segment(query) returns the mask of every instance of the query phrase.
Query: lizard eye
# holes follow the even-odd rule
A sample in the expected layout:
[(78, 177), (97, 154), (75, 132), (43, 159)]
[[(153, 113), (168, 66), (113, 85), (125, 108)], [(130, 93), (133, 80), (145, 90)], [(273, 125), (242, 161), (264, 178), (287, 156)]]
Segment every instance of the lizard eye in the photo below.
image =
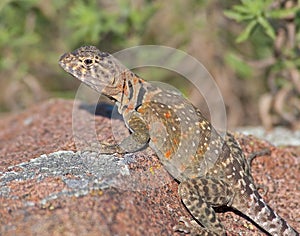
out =
[(85, 59), (84, 61), (85, 65), (91, 65), (93, 62), (93, 60), (89, 59)]

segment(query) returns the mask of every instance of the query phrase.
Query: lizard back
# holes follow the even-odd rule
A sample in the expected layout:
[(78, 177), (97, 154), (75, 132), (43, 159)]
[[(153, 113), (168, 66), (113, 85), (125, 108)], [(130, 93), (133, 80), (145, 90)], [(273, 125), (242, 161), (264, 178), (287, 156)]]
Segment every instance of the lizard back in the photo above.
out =
[[(224, 140), (221, 136), (205, 118), (198, 109), (193, 106), (188, 100), (176, 92), (148, 83), (123, 66), (120, 62), (107, 53), (100, 52), (95, 46), (84, 46), (70, 53), (64, 54), (59, 61), (60, 65), (69, 73), (94, 89), (115, 101), (127, 127), (131, 131), (131, 135), (120, 144), (124, 153), (137, 151), (148, 145), (154, 150), (165, 167), (172, 176), (180, 181), (179, 192), (181, 199), (194, 218), (204, 226), (190, 229), (181, 225), (175, 229), (184, 232), (189, 232), (195, 235), (225, 235), (225, 230), (215, 214), (213, 207), (224, 205), (232, 207), (247, 215), (262, 228), (273, 235), (299, 235), (299, 233), (291, 227), (266, 204), (256, 190), (254, 182), (250, 172), (250, 168), (244, 155), (236, 140), (230, 134), (226, 134)], [(121, 149), (111, 149), (112, 153), (116, 150), (121, 153)]]

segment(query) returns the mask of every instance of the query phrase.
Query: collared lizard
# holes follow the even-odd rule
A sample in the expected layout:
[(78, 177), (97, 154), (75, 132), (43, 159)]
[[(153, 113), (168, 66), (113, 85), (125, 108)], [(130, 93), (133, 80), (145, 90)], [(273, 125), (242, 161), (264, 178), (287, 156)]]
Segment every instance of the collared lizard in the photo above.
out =
[(225, 205), (234, 208), (247, 216), (267, 232), (272, 235), (300, 235), (297, 231), (290, 226), (267, 205), (257, 191), (246, 159), (239, 145), (232, 135), (228, 133), (222, 137), (202, 114), (199, 109), (195, 108), (189, 101), (176, 91), (160, 87), (144, 80), (125, 67), (116, 59), (108, 53), (102, 52), (93, 46), (83, 46), (75, 51), (62, 55), (59, 64), (64, 70), (92, 88), (108, 97), (116, 103), (119, 112), (123, 117), (125, 123), (131, 134), (119, 144), (113, 145), (102, 145), (101, 153), (127, 153), (135, 152), (149, 146), (155, 151), (161, 162), (169, 173), (180, 182), (178, 189), (180, 198), (195, 220), (190, 223), (182, 218), (174, 230), (195, 235), (226, 235), (225, 229), (215, 214), (214, 207)]

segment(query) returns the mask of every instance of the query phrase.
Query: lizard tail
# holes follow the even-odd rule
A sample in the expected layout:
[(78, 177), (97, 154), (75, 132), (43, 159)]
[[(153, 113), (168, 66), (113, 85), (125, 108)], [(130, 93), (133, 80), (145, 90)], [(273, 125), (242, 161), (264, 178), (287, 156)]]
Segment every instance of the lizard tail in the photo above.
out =
[(238, 209), (241, 207), (236, 207), (236, 209), (242, 212), (246, 215), (272, 236), (299, 236), (299, 233), (294, 229), (283, 219), (273, 210), (267, 205), (257, 191), (254, 189), (250, 195), (250, 199), (248, 198), (249, 201), (245, 204), (248, 206), (242, 209)]

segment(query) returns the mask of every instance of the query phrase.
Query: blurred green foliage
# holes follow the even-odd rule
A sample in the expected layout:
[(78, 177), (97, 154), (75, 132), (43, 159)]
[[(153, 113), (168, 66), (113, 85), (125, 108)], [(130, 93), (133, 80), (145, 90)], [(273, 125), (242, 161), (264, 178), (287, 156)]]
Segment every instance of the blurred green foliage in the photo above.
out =
[(88, 4), (84, 1), (77, 0), (71, 5), (69, 17), (67, 17), (67, 24), (73, 33), (70, 38), (71, 42), (83, 42), (81, 41), (89, 42), (96, 45), (102, 39), (108, 36), (113, 40), (109, 42), (125, 48), (130, 43), (138, 43), (138, 40), (133, 40), (132, 37), (134, 34), (141, 35), (143, 31), (145, 31), (144, 25), (154, 11), (156, 6), (152, 4), (146, 4), (140, 8), (133, 7), (129, 0), (117, 0), (115, 6), (110, 10), (99, 6), (99, 1), (95, 0), (88, 1)]
[[(227, 1), (209, 0), (168, 0), (162, 1), (152, 0), (11, 0), (1, 0), (0, 5), (0, 111), (16, 110), (51, 96), (68, 97), (73, 97), (79, 82), (75, 80), (61, 79), (67, 76), (57, 64), (60, 55), (83, 45), (92, 44), (105, 51), (114, 52), (129, 47), (144, 44), (152, 44), (165, 45), (183, 50), (200, 60), (209, 71), (219, 79), (220, 88), (225, 98), (229, 101), (235, 101), (226, 105), (236, 111), (236, 116), (243, 113), (236, 108), (238, 103), (241, 109), (248, 108), (251, 112), (244, 117), (250, 117), (256, 101), (252, 101), (253, 97), (258, 97), (261, 92), (267, 89), (267, 81), (266, 70), (259, 71), (248, 62), (272, 57), (274, 53), (273, 45), (276, 40), (277, 28), (283, 18), (298, 11), (297, 7), (287, 8), (269, 7), (277, 1), (265, 0), (231, 0)], [(149, 80), (161, 79), (174, 84), (187, 94), (192, 94), (190, 85), (182, 84), (182, 79), (177, 74), (154, 70), (138, 71)], [(284, 57), (279, 57), (276, 67), (272, 67), (270, 71), (280, 71), (285, 68), (293, 66), (300, 61), (295, 50), (289, 49), (284, 51)], [(276, 83), (284, 86), (281, 79), (276, 79)], [(299, 16), (296, 20), (298, 27), (300, 22)], [(300, 37), (298, 32), (296, 42), (299, 42)], [(225, 84), (234, 84), (231, 89)], [(193, 101), (197, 104), (198, 97)], [(238, 87), (232, 91), (234, 86)]]
[[(21, 108), (27, 106), (27, 99), (20, 95), (16, 100), (13, 108), (8, 100), (13, 100), (14, 95), (10, 91), (21, 93), (26, 90), (39, 100), (43, 93), (46, 97), (46, 92), (40, 90), (56, 90), (70, 87), (71, 85), (64, 84), (57, 82), (58, 78), (51, 78), (59, 73), (60, 69), (57, 65), (58, 58), (62, 53), (80, 46), (86, 44), (100, 45), (108, 51), (136, 45), (140, 43), (141, 36), (145, 30), (145, 23), (154, 12), (156, 8), (156, 4), (149, 1), (141, 1), (138, 5), (133, 1), (123, 0), (109, 1), (89, 0), (91, 1), (81, 0), (2, 0), (0, 6), (0, 85), (6, 93), (0, 95), (0, 110), (7, 109)], [(28, 80), (28, 75), (35, 81), (35, 87)], [(28, 101), (32, 100), (32, 95)], [(41, 96), (35, 96), (39, 93)]]
[[(268, 53), (264, 53), (259, 57), (254, 57), (251, 63), (247, 62), (245, 54), (241, 53), (232, 54), (228, 59), (232, 66), (239, 72), (244, 72), (249, 69), (245, 64), (253, 64), (253, 69), (258, 68), (264, 72), (264, 77), (268, 87), (268, 91), (263, 97), (260, 102), (261, 117), (265, 127), (271, 128), (274, 124), (287, 124), (293, 127), (298, 127), (298, 121), (300, 117), (300, 63), (299, 57), (300, 47), (300, 5), (298, 0), (279, 1), (269, 0), (264, 1), (260, 0), (240, 0), (239, 4), (233, 5), (231, 9), (224, 11), (226, 16), (243, 25), (244, 29), (235, 40), (239, 43), (244, 42), (250, 42), (259, 39), (254, 45), (252, 55), (261, 51), (268, 51)], [(273, 119), (273, 114), (279, 117), (279, 119)]]
[(247, 40), (256, 27), (262, 27), (264, 32), (272, 39), (274, 40), (276, 36), (275, 35), (275, 29), (271, 24), (270, 20), (275, 19), (283, 19), (299, 12), (299, 6), (295, 6), (290, 8), (286, 8), (280, 9), (271, 7), (272, 3), (274, 3), (274, 0), (241, 0), (241, 3), (238, 5), (234, 5), (231, 10), (225, 10), (224, 12), (226, 16), (239, 22), (248, 22), (244, 30), (237, 38), (237, 42), (242, 42)]
[[(260, 59), (273, 56), (276, 45), (276, 34), (280, 28), (288, 27), (288, 18), (292, 16), (299, 16), (300, 14), (300, 5), (292, 6), (288, 8), (278, 5), (274, 7), (274, 0), (269, 0), (265, 1), (261, 0), (241, 0), (239, 4), (234, 4), (230, 10), (225, 10), (224, 13), (227, 17), (236, 21), (243, 26), (243, 30), (236, 38), (236, 42), (240, 43), (247, 41), (254, 45), (253, 50), (246, 54), (242, 52), (232, 52), (226, 57), (229, 63), (237, 72), (243, 76), (252, 75), (251, 70), (252, 70), (246, 62), (241, 58), (250, 58), (254, 60)], [(283, 70), (284, 67), (294, 66), (299, 68), (298, 51), (297, 46), (300, 42), (300, 30), (299, 32), (300, 24), (299, 17), (295, 18), (295, 38), (290, 39), (294, 41), (294, 46), (289, 47), (279, 48), (281, 56), (276, 58), (276, 62), (272, 64), (272, 70)]]
[[(117, 0), (112, 4), (109, 2), (93, 0), (89, 1), (81, 0), (72, 0), (68, 1), (54, 0), (5, 0), (0, 3), (0, 48), (1, 52), (0, 63), (1, 69), (6, 69), (13, 66), (14, 62), (18, 61), (22, 64), (28, 64), (30, 59), (30, 54), (33, 54), (35, 48), (40, 51), (50, 46), (54, 50), (66, 45), (71, 48), (82, 44), (83, 42), (87, 44), (98, 44), (105, 39), (113, 39), (113, 44), (119, 47), (125, 47), (131, 44), (133, 45), (139, 43), (137, 39), (133, 40), (129, 37), (136, 35), (141, 35), (145, 28), (143, 27), (146, 21), (155, 10), (155, 4), (144, 4), (143, 7), (135, 7), (130, 1), (122, 0)], [(27, 60), (23, 60), (20, 54), (24, 51)], [(25, 49), (29, 48), (29, 54)], [(5, 52), (10, 55), (6, 56)]]

